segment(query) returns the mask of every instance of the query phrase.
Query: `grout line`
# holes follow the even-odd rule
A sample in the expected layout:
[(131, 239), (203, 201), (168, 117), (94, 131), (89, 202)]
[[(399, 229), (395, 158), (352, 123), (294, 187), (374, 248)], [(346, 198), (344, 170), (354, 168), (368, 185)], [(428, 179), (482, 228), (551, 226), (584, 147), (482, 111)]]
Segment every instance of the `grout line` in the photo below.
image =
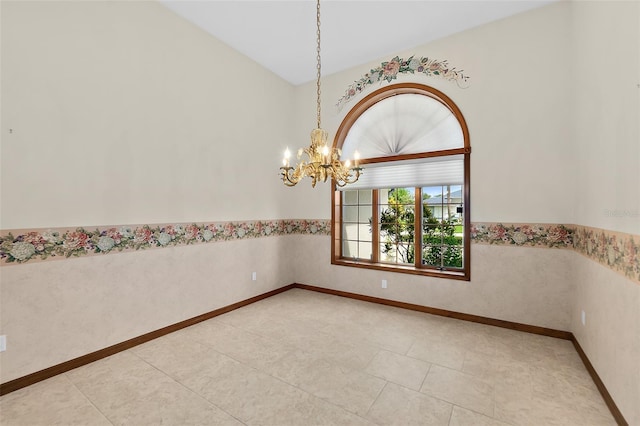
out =
[(201, 400), (221, 411), (231, 417), (237, 420), (241, 423), (245, 425), (247, 424), (236, 416), (228, 412), (224, 409), (197, 392), (191, 388), (168, 373), (162, 370), (158, 367), (140, 356), (131, 350), (125, 351), (128, 352), (135, 356), (140, 360), (166, 377), (170, 379), (175, 383), (188, 392), (196, 396)]
[(421, 392), (421, 388), (422, 389), (431, 370), (431, 368), (433, 364), (431, 363), (429, 363), (429, 368), (428, 366), (427, 372), (424, 377), (418, 390), (418, 392)]
[(75, 389), (97, 410), (108, 422), (115, 426), (115, 425), (103, 411), (89, 398), (89, 396), (84, 393), (68, 375), (67, 373), (62, 374), (64, 375), (68, 382), (70, 382)]
[(365, 416), (367, 416), (373, 407), (380, 397), (382, 393), (387, 386), (390, 382), (386, 380), (385, 379), (385, 383), (383, 387), (381, 388), (376, 397), (372, 402), (365, 413)]

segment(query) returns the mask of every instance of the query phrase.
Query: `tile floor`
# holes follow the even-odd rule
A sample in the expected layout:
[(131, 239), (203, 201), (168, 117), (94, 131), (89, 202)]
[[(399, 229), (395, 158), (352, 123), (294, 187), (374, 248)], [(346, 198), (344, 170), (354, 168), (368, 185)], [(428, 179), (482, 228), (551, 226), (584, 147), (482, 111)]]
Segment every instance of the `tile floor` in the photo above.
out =
[(294, 289), (63, 374), (0, 398), (0, 425), (13, 425), (333, 425), (616, 425), (571, 342), (451, 319), (302, 290)]

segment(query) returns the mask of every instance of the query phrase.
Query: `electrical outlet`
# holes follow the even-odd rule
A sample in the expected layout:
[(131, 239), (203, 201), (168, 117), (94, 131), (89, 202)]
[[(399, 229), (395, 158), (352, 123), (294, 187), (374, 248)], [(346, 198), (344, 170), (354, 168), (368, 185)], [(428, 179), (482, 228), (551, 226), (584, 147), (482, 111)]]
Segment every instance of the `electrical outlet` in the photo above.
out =
[(252, 272), (252, 281), (256, 281), (257, 279), (257, 274), (256, 272)]
[(385, 289), (387, 288), (387, 280), (382, 280), (382, 288)]
[(586, 314), (584, 310), (582, 310), (581, 313), (581, 321), (583, 326), (585, 326), (586, 322)]
[(2, 352), (6, 351), (6, 335), (0, 335), (0, 352)]

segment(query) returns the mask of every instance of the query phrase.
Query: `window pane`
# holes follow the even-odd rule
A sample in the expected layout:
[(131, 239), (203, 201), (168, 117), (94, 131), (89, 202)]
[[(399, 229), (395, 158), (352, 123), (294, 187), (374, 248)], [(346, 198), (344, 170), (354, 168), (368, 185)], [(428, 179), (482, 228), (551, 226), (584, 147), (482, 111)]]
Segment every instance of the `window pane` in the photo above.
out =
[(450, 246), (443, 248), (443, 262), (445, 267), (462, 268), (463, 261), (462, 263), (463, 254), (462, 247), (457, 247)]
[(359, 242), (358, 246), (359, 250), (358, 257), (360, 259), (367, 260), (371, 260), (372, 258), (372, 243), (370, 242)]
[(423, 188), (423, 209), (422, 213), (423, 239), (422, 260), (423, 264), (436, 267), (451, 268), (462, 268), (462, 263), (464, 230), (463, 223), (463, 196), (462, 185), (442, 185), (444, 186)]
[(343, 257), (359, 260), (372, 260), (372, 238), (371, 225), (370, 221), (372, 217), (372, 190), (349, 190), (343, 192), (342, 218), (341, 237), (343, 241), (343, 249), (342, 253)]
[(357, 241), (343, 240), (343, 255), (344, 257), (353, 258), (357, 258), (357, 253), (358, 245)]
[(442, 261), (441, 254), (442, 256), (442, 251), (440, 246), (424, 246), (423, 251), (422, 264), (436, 267), (440, 267)]
[(358, 191), (348, 190), (346, 190), (342, 192), (343, 198), (343, 204), (346, 205), (354, 205), (358, 203)]
[(354, 223), (343, 223), (342, 229), (342, 233), (343, 239), (348, 240), (357, 240), (358, 238), (358, 225)]
[(398, 256), (397, 263), (413, 264), (415, 259), (414, 254), (414, 245), (410, 244), (402, 243), (403, 244), (398, 244), (397, 249)]
[(358, 191), (359, 199), (359, 203), (362, 204), (372, 204), (372, 190), (360, 190)]
[(381, 243), (380, 246), (380, 261), (385, 262), (397, 263), (397, 250), (395, 245), (390, 243)]
[(358, 227), (358, 239), (361, 241), (372, 241), (372, 237), (371, 226), (368, 224), (359, 224)]
[(415, 215), (415, 188), (392, 188), (385, 190), (381, 190), (379, 195), (381, 202), (379, 213), (380, 258), (382, 262), (399, 263), (413, 263), (414, 259)]
[(372, 209), (371, 205), (360, 205), (359, 207), (359, 211), (358, 222), (361, 223), (370, 223), (370, 222), (372, 215)]
[(357, 222), (358, 220), (358, 206), (344, 206), (343, 209), (343, 221), (346, 222)]

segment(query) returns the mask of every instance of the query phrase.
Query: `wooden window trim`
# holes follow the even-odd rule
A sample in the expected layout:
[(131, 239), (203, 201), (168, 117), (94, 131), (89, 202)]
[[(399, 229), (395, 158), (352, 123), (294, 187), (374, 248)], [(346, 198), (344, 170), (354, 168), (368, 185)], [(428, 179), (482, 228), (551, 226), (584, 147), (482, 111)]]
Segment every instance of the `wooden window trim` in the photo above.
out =
[(331, 235), (333, 247), (331, 254), (331, 263), (337, 265), (452, 279), (470, 281), (471, 277), (470, 268), (470, 162), (471, 149), (467, 124), (459, 108), (447, 95), (429, 86), (413, 83), (400, 83), (376, 90), (357, 103), (340, 124), (333, 143), (334, 148), (341, 149), (350, 128), (362, 114), (374, 104), (384, 99), (401, 94), (420, 94), (431, 97), (446, 106), (454, 115), (460, 124), (463, 135), (463, 147), (454, 149), (363, 159), (359, 162), (363, 165), (384, 162), (390, 162), (464, 154), (463, 211), (464, 234), (463, 239), (463, 266), (461, 270), (443, 270), (422, 264), (422, 197), (417, 195), (421, 188), (416, 188), (415, 204), (414, 257), (414, 265), (389, 264), (379, 262), (379, 234), (378, 230), (379, 208), (378, 189), (372, 191), (373, 259), (369, 260), (344, 258), (342, 239), (341, 194), (333, 181), (331, 220), (332, 220)]

